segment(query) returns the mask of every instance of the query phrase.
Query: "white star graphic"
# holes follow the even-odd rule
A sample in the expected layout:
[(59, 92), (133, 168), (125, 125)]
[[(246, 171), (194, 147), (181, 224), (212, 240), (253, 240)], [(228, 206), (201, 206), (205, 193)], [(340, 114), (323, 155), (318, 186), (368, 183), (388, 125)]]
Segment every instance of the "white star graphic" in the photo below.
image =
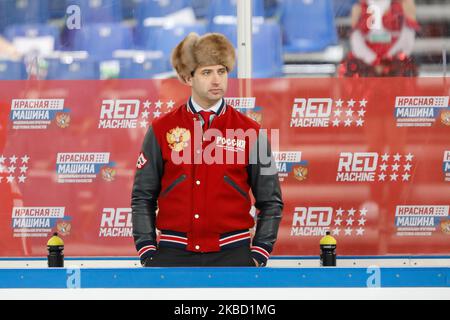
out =
[(391, 181), (397, 181), (398, 175), (394, 173), (395, 174), (392, 174), (390, 175)]
[(27, 166), (23, 165), (24, 166), (20, 167), (20, 172), (22, 173), (26, 173), (26, 172), (28, 168)]
[(22, 175), (17, 179), (19, 179), (19, 183), (25, 183), (26, 177), (27, 176)]
[(351, 218), (350, 218), (346, 220), (347, 224), (347, 226), (352, 226), (354, 220)]
[(394, 161), (400, 161), (401, 157), (402, 156), (398, 153), (394, 155)]
[(4, 163), (4, 162), (6, 159), (2, 154), (0, 157), (0, 163)]
[(409, 181), (410, 175), (407, 173), (406, 173), (402, 175), (402, 181)]
[(338, 109), (333, 111), (335, 112), (334, 113), (336, 117), (339, 117), (341, 115), (342, 111), (343, 110)]
[(10, 159), (10, 163), (16, 163), (16, 162), (18, 158), (14, 155), (13, 156), (13, 157), (8, 158)]
[(173, 100), (170, 100), (170, 101), (166, 103), (168, 108), (168, 109), (172, 109), (175, 103)]
[(348, 211), (348, 215), (350, 216), (354, 216), (354, 215), (356, 211), (354, 208), (349, 209), (351, 210), (346, 210)]
[(336, 228), (334, 229), (333, 230), (333, 235), (335, 236), (339, 236), (340, 232), (340, 228)]
[(356, 121), (357, 125), (358, 126), (363, 126), (364, 121), (365, 120), (359, 119)]
[(352, 120), (348, 119), (346, 120), (345, 121), (345, 127), (350, 126), (352, 122)]
[(356, 235), (358, 236), (362, 236), (365, 230), (364, 229), (360, 227), (360, 228), (356, 230)]
[(339, 126), (340, 121), (337, 119), (336, 119), (332, 121), (334, 127), (335, 126)]
[(160, 109), (163, 103), (159, 100), (155, 103), (156, 108), (159, 109)]
[(386, 171), (388, 166), (387, 167), (386, 163), (382, 163), (380, 166), (381, 171)]
[(404, 171), (410, 171), (411, 167), (411, 164), (407, 163), (409, 164), (404, 165)]
[(390, 156), (390, 155), (386, 153), (382, 155), (382, 161), (384, 161), (384, 162), (388, 161), (388, 160)]
[(161, 114), (162, 113), (158, 111), (154, 111), (153, 114), (154, 118), (156, 118), (160, 116)]
[(360, 216), (366, 216), (366, 215), (368, 211), (366, 208), (361, 209), (359, 210), (360, 214)]
[(351, 236), (352, 232), (352, 229), (350, 228), (346, 228), (345, 231), (345, 236)]
[(398, 171), (399, 167), (400, 167), (399, 164), (395, 163), (395, 164), (391, 166), (393, 171)]
[(378, 175), (379, 181), (385, 181), (386, 175), (383, 173)]
[(11, 175), (7, 177), (7, 183), (12, 183), (14, 180), (14, 176), (11, 176)]
[(350, 108), (353, 107), (356, 101), (355, 102), (352, 98), (351, 100), (347, 101), (348, 105)]
[(346, 111), (346, 113), (347, 117), (351, 117), (352, 116), (354, 111), (350, 109)]
[(140, 123), (140, 127), (142, 128), (146, 128), (148, 124), (149, 123), (145, 120), (142, 120)]
[(345, 210), (342, 209), (342, 208), (338, 208), (340, 209), (336, 210), (336, 215), (338, 216), (342, 216), (342, 214), (343, 214)]
[(364, 99), (360, 101), (359, 102), (361, 107), (366, 107), (366, 105), (368, 101)]
[(30, 157), (26, 155), (23, 157), (21, 157), (21, 160), (23, 164), (26, 163), (28, 163), (28, 161), (30, 158)]
[(359, 116), (364, 117), (364, 116), (366, 112), (364, 109), (362, 109), (358, 111)]
[(147, 109), (150, 107), (151, 103), (150, 101), (146, 100), (143, 105), (144, 105), (144, 108)]
[(0, 164), (0, 173), (2, 173), (5, 169), (5, 167), (4, 166)]
[(343, 219), (338, 218), (336, 219), (335, 219), (334, 223), (335, 221), (335, 225), (339, 225), (340, 227), (342, 220)]
[(366, 220), (366, 218), (365, 220), (362, 216), (361, 219), (358, 220), (359, 225), (363, 225), (364, 227)]
[(407, 161), (412, 161), (412, 160), (414, 156), (413, 154), (409, 153), (405, 156)]
[(142, 118), (146, 118), (147, 119), (149, 115), (149, 112), (147, 111), (145, 111), (141, 113)]
[(337, 101), (336, 102), (336, 107), (342, 107), (342, 105), (344, 101), (340, 99)]
[(10, 173), (14, 173), (16, 168), (15, 166), (11, 165), (12, 166), (8, 167), (8, 172)]

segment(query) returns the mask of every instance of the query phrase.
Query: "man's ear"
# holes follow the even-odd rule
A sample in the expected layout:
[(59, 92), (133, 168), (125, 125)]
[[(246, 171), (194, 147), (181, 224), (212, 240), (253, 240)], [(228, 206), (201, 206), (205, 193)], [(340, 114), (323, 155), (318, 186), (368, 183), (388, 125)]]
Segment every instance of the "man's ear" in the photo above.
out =
[(184, 78), (186, 84), (192, 87), (193, 77), (194, 76), (189, 76), (191, 75), (187, 76), (186, 75), (185, 80)]

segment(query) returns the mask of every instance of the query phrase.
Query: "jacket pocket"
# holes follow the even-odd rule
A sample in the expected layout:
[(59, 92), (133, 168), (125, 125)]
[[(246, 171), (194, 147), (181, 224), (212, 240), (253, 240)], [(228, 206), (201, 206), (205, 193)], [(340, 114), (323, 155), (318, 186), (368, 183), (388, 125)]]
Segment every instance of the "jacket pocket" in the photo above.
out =
[(167, 195), (171, 190), (186, 179), (186, 175), (184, 174), (183, 174), (170, 184), (166, 189), (161, 192), (160, 196), (163, 197)]
[(249, 199), (249, 195), (238, 186), (236, 182), (235, 182), (229, 177), (225, 175), (224, 178), (224, 179), (227, 183), (244, 197), (248, 200)]

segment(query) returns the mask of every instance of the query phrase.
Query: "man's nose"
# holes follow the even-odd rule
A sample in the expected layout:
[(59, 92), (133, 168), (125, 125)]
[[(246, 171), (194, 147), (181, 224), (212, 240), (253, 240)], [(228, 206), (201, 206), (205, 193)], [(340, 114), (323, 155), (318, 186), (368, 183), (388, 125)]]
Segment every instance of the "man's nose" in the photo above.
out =
[(212, 83), (217, 84), (221, 83), (220, 82), (220, 77), (218, 73), (213, 73), (212, 79)]

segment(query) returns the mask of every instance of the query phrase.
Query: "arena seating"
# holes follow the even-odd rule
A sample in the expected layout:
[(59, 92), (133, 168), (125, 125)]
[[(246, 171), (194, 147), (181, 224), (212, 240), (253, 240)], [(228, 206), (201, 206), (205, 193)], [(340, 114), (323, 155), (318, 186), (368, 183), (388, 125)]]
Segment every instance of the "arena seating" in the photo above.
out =
[[(282, 56), (282, 44), (281, 31), (279, 25), (271, 20), (266, 22), (253, 25), (253, 72), (252, 76), (255, 78), (263, 78), (278, 77), (282, 75), (282, 67), (283, 63)], [(225, 34), (232, 42), (237, 47), (237, 28), (236, 24), (222, 24), (214, 23), (212, 26), (211, 31)], [(236, 77), (236, 69), (231, 75), (232, 77)], [(271, 46), (271, 50), (266, 49), (269, 42)]]
[(92, 58), (101, 59), (111, 58), (114, 50), (125, 49), (133, 49), (132, 34), (131, 29), (127, 26), (116, 23), (96, 23), (86, 25), (75, 33), (73, 50), (87, 50)]
[(121, 0), (66, 0), (66, 6), (75, 5), (79, 6), (82, 13), (82, 23), (101, 23), (120, 22), (122, 19), (122, 4)]
[(45, 24), (22, 24), (20, 25), (12, 25), (7, 27), (4, 32), (5, 38), (14, 43), (17, 38), (22, 39), (26, 41), (37, 40), (44, 37), (50, 37), (53, 41), (53, 50), (57, 50), (60, 49), (60, 42), (59, 31), (57, 27), (53, 25)]
[[(18, 38), (22, 46), (28, 38), (31, 49), (37, 42), (42, 44), (37, 53), (45, 56), (49, 51), (86, 51), (89, 58), (98, 64), (113, 58), (115, 50), (127, 50), (162, 51), (166, 55), (163, 73), (171, 70), (168, 60), (173, 44), (190, 31), (201, 33), (210, 32), (224, 32), (236, 44), (236, 0), (216, 1), (212, 0), (1, 0), (0, 5), (0, 35), (13, 42)], [(337, 65), (349, 49), (348, 39), (351, 29), (350, 15), (352, 6), (358, 0), (253, 0), (254, 52), (254, 77), (299, 76), (335, 76)], [(448, 72), (448, 67), (442, 63), (450, 59), (450, 43), (448, 39), (450, 32), (450, 7), (446, 0), (416, 0), (417, 16), (421, 29), (417, 35), (413, 56), (420, 65), (419, 74), (432, 75)], [(79, 5), (81, 14), (81, 30), (69, 30), (66, 25), (67, 5)], [(263, 50), (268, 43), (274, 50)], [(130, 73), (125, 71), (117, 73), (121, 76)], [(117, 61), (124, 68), (128, 63)], [(47, 41), (53, 39), (52, 45)], [(15, 80), (18, 76), (11, 75)], [(21, 48), (21, 52), (28, 48)]]
[(59, 59), (47, 59), (47, 74), (45, 77), (46, 80), (73, 80), (84, 79), (88, 80), (93, 79), (99, 79), (99, 69), (98, 62), (88, 59), (84, 59), (72, 61), (66, 61)]
[(18, 61), (2, 60), (0, 58), (0, 80), (23, 80), (27, 78), (27, 76), (24, 63), (20, 61)]
[(337, 43), (337, 35), (334, 22), (332, 3), (328, 0), (284, 0), (281, 21), (285, 39), (284, 48), (285, 52), (315, 52), (323, 50), (327, 47)]
[(49, 4), (48, 0), (2, 0), (0, 3), (0, 32), (8, 25), (14, 24), (33, 23), (44, 23), (48, 20), (49, 16)]
[(145, 57), (145, 55), (142, 59), (130, 58), (120, 58), (120, 70), (119, 77), (123, 79), (145, 79), (152, 78), (158, 74), (165, 72), (166, 70), (167, 61), (166, 60), (161, 53), (159, 56), (149, 57)]

